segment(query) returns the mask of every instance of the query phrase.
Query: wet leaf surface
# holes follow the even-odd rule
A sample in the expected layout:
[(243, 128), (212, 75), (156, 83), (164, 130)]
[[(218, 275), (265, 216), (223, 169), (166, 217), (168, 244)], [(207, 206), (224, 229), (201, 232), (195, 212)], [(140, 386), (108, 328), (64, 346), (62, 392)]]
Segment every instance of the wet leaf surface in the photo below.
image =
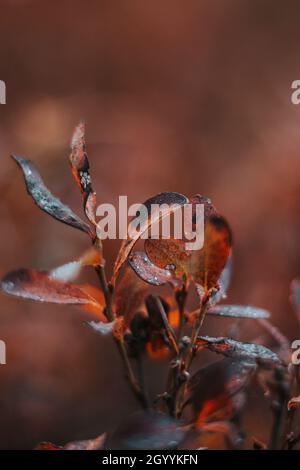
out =
[[(154, 224), (168, 215), (173, 212), (171, 205), (176, 204), (181, 207), (189, 201), (183, 194), (172, 192), (163, 192), (145, 201), (144, 204), (147, 210), (147, 216), (145, 216), (141, 222), (140, 227), (139, 234), (135, 232), (131, 233), (129, 227), (128, 239), (124, 240), (122, 244), (115, 263), (111, 282), (114, 285), (121, 268), (127, 259), (138, 239)], [(151, 204), (168, 204), (169, 206), (162, 214), (158, 211), (151, 214)]]
[(208, 312), (209, 315), (214, 315), (226, 317), (237, 318), (245, 318), (260, 319), (269, 318), (270, 314), (267, 310), (255, 307), (250, 306), (238, 305), (219, 305), (211, 308)]
[(165, 269), (160, 268), (151, 262), (150, 260), (144, 252), (134, 252), (129, 255), (128, 261), (130, 265), (137, 275), (144, 281), (152, 285), (158, 286), (166, 284), (168, 282), (178, 284), (174, 278), (173, 272), (171, 270)]
[(91, 304), (102, 309), (98, 302), (86, 292), (76, 285), (59, 281), (49, 277), (49, 273), (25, 269), (21, 269), (9, 273), (2, 279), (1, 288), (7, 294), (36, 301), (45, 302), (49, 302), (61, 304)]
[(73, 212), (69, 207), (65, 205), (48, 190), (34, 164), (30, 161), (18, 156), (13, 156), (14, 159), (20, 167), (22, 169), (28, 193), (29, 193), (38, 207), (55, 219), (89, 234), (91, 233), (90, 227)]
[(197, 348), (199, 349), (206, 348), (214, 352), (222, 354), (225, 356), (241, 360), (247, 362), (252, 362), (264, 367), (281, 364), (279, 357), (272, 351), (262, 345), (250, 343), (244, 343), (228, 338), (220, 337), (216, 338), (204, 336), (197, 339)]
[(190, 201), (194, 204), (204, 204), (204, 244), (201, 249), (193, 250), (188, 250), (186, 246), (187, 239), (149, 239), (145, 241), (145, 251), (151, 261), (156, 265), (162, 269), (167, 269), (168, 266), (172, 266), (176, 277), (190, 279), (200, 286), (206, 292), (218, 285), (218, 281), (227, 261), (231, 251), (231, 231), (229, 226), (225, 219), (217, 214), (210, 200), (200, 195), (195, 195)]
[(71, 153), (69, 158), (71, 165), (72, 173), (77, 184), (80, 189), (83, 196), (85, 213), (88, 219), (96, 226), (96, 195), (92, 188), (92, 185), (90, 173), (90, 167), (88, 157), (86, 152), (85, 135), (85, 125), (81, 121), (75, 129), (71, 141)]

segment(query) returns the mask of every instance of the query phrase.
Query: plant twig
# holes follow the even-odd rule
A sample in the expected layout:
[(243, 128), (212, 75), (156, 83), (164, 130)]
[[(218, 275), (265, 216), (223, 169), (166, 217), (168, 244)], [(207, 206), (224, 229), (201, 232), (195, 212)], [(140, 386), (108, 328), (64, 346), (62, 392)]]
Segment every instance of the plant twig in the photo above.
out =
[[(114, 336), (115, 341), (120, 355), (123, 361), (126, 371), (127, 376), (132, 389), (136, 397), (143, 408), (148, 408), (148, 403), (146, 398), (137, 379), (136, 378), (130, 362), (125, 344), (123, 338), (120, 339)], [(108, 283), (106, 276), (105, 270), (103, 265), (99, 265), (95, 267), (95, 268), (105, 300), (105, 313), (108, 321), (112, 321), (116, 318), (112, 307), (112, 292)], [(101, 249), (101, 245), (98, 245), (98, 248)]]

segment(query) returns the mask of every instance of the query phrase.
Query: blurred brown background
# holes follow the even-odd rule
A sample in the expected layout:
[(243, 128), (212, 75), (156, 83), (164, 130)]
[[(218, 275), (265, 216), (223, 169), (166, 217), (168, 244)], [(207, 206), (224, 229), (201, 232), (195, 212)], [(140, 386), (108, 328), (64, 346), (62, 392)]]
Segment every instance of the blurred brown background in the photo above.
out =
[[(300, 338), (300, 332), (288, 302), (290, 280), (300, 275), (299, 212), (300, 180), (300, 108), (291, 104), (291, 81), (300, 78), (300, 5), (298, 1), (244, 0), (76, 1), (0, 0), (0, 78), (7, 84), (7, 104), (0, 106), (1, 274), (18, 267), (51, 268), (75, 258), (88, 246), (85, 235), (55, 221), (38, 210), (26, 194), (21, 174), (8, 156), (13, 152), (33, 158), (51, 190), (75, 210), (81, 212), (80, 195), (72, 180), (67, 159), (69, 140), (74, 126), (81, 118), (86, 121), (88, 148), (95, 188), (101, 202), (116, 202), (119, 194), (127, 194), (131, 202), (141, 202), (157, 192), (172, 190), (191, 195), (198, 192), (209, 196), (232, 225), (235, 242), (235, 269), (228, 302), (253, 304), (272, 310), (274, 321), (290, 339)], [(118, 357), (109, 340), (103, 340), (82, 325), (85, 315), (75, 309), (20, 301), (1, 295), (0, 336), (7, 344), (7, 365), (0, 367), (0, 448), (31, 448), (42, 439), (60, 442), (94, 436), (113, 427), (136, 406), (123, 379)], [(259, 416), (249, 420), (250, 431), (266, 439), (268, 412), (258, 403)], [(254, 338), (262, 332), (249, 321), (243, 324), (243, 338)], [(119, 245), (117, 241), (107, 243), (106, 254), (109, 271)], [(206, 325), (211, 332), (224, 333), (229, 323), (216, 325)], [(154, 364), (151, 374), (162, 374)]]

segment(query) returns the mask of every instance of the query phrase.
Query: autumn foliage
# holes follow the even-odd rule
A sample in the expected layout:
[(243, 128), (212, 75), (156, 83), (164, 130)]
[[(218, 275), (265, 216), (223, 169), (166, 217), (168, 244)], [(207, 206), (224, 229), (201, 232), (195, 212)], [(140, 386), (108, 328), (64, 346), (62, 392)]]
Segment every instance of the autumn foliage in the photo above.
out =
[[(98, 336), (109, 335), (114, 340), (124, 366), (129, 384), (142, 410), (129, 417), (112, 435), (103, 434), (94, 439), (70, 443), (63, 446), (46, 443), (39, 444), (36, 448), (45, 450), (98, 449), (159, 449), (240, 448), (244, 447), (245, 433), (242, 423), (243, 410), (247, 407), (247, 389), (254, 384), (262, 388), (272, 405), (274, 423), (270, 430), (269, 442), (263, 443), (255, 436), (251, 436), (253, 448), (266, 449), (292, 448), (297, 447), (300, 437), (297, 433), (297, 410), (300, 406), (299, 367), (291, 364), (289, 341), (270, 323), (268, 310), (250, 306), (221, 304), (229, 287), (232, 265), (232, 236), (229, 224), (217, 211), (209, 199), (198, 194), (190, 197), (177, 193), (163, 192), (144, 202), (149, 209), (151, 204), (204, 204), (204, 246), (198, 250), (186, 250), (184, 239), (146, 239), (141, 252), (136, 249), (139, 237), (130, 235), (121, 245), (113, 270), (112, 278), (108, 281), (105, 269), (105, 252), (102, 241), (97, 235), (96, 207), (97, 198), (92, 186), (89, 163), (86, 150), (84, 125), (80, 123), (75, 130), (71, 142), (70, 162), (72, 174), (81, 194), (86, 221), (78, 216), (49, 191), (31, 160), (17, 156), (13, 157), (23, 173), (28, 193), (39, 208), (56, 219), (87, 234), (92, 245), (75, 260), (48, 272), (20, 269), (9, 273), (2, 279), (1, 288), (7, 294), (36, 301), (75, 305), (87, 313), (86, 323)], [(235, 337), (212, 337), (203, 335), (202, 329), (206, 316), (213, 316), (216, 323), (220, 317), (227, 317), (233, 324), (244, 319), (252, 319), (272, 337), (277, 347), (273, 351), (258, 342), (245, 343), (238, 340), (238, 327)], [(145, 356), (155, 361), (163, 361), (166, 366), (166, 378), (159, 395), (150, 397), (147, 387), (147, 371), (144, 367)], [(97, 275), (98, 286), (75, 283), (81, 271), (91, 267)], [(209, 365), (193, 371), (194, 359), (204, 351), (211, 351), (215, 358)], [(291, 301), (300, 320), (300, 282), (293, 281)], [(197, 300), (193, 308), (187, 308), (187, 297), (193, 291)], [(143, 221), (143, 231), (147, 230), (154, 220), (150, 216)], [(162, 295), (159, 286), (165, 286)], [(164, 216), (160, 212), (157, 221)]]

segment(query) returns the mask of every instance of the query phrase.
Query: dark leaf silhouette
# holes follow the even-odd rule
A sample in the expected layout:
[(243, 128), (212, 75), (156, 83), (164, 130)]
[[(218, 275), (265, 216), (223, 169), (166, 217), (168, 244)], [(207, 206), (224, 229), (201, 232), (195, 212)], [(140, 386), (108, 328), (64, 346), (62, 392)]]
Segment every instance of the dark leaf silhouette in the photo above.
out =
[[(187, 203), (188, 199), (182, 194), (173, 192), (163, 192), (147, 200), (143, 203), (147, 210), (147, 214), (141, 221), (139, 232), (128, 229), (128, 239), (123, 241), (115, 263), (111, 283), (114, 284), (121, 268), (131, 252), (136, 242), (151, 226), (170, 214), (173, 211), (171, 206), (176, 204), (179, 208), (180, 207)], [(151, 212), (151, 206), (155, 204), (160, 205), (165, 204), (170, 206), (161, 212), (159, 210)]]
[(226, 317), (239, 318), (262, 319), (269, 318), (270, 314), (267, 310), (255, 307), (250, 306), (238, 305), (219, 305), (211, 308), (208, 312), (209, 315), (214, 315)]
[(201, 427), (212, 415), (216, 419), (220, 419), (220, 412), (223, 419), (231, 418), (239, 406), (239, 400), (235, 400), (236, 395), (243, 391), (248, 383), (252, 373), (255, 369), (253, 365), (247, 364), (242, 361), (227, 358), (211, 364), (197, 371), (188, 381), (187, 388), (186, 405), (191, 404), (194, 410), (196, 417), (198, 426)]
[(18, 163), (23, 172), (28, 193), (29, 193), (38, 207), (56, 219), (64, 223), (89, 234), (91, 233), (90, 227), (82, 220), (67, 206), (62, 203), (59, 199), (52, 195), (52, 194), (45, 185), (38, 171), (33, 163), (29, 160), (27, 160), (19, 156), (13, 156), (14, 160)]
[(206, 348), (214, 352), (222, 354), (229, 357), (247, 362), (256, 362), (260, 365), (265, 367), (275, 365), (273, 364), (279, 365), (281, 362), (276, 354), (262, 345), (250, 343), (244, 343), (228, 338), (221, 337), (217, 338), (205, 336), (203, 337), (199, 337), (197, 341), (197, 348), (199, 349)]
[(63, 282), (50, 278), (46, 272), (42, 272), (24, 269), (20, 269), (9, 273), (4, 277), (1, 283), (2, 290), (8, 294), (27, 299), (44, 302), (49, 302), (61, 304), (90, 304), (102, 310), (102, 307), (97, 301), (81, 288), (73, 284)]
[(147, 450), (176, 449), (183, 439), (186, 433), (180, 427), (180, 423), (166, 415), (152, 411), (147, 412), (137, 412), (132, 415), (114, 432), (107, 444), (107, 449), (130, 450)]

